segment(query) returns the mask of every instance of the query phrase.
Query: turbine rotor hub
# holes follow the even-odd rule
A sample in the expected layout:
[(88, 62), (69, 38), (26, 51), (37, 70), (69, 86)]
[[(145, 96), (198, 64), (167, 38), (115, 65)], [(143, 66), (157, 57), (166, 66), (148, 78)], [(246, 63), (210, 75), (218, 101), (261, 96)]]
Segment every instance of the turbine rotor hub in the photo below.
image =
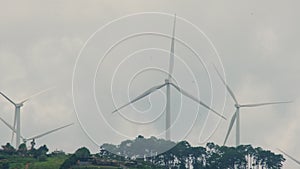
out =
[(240, 108), (240, 105), (238, 104), (233, 105), (237, 108)]
[(15, 107), (19, 107), (19, 108), (23, 106), (23, 103), (19, 103), (15, 105), (17, 106)]
[(166, 84), (170, 84), (170, 80), (169, 79), (165, 79), (165, 82)]

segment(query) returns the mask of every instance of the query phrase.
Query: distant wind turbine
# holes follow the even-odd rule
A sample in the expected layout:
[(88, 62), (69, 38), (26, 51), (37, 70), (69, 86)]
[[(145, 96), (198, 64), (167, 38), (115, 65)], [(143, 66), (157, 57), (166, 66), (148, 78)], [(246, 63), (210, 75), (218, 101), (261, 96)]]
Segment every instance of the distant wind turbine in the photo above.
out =
[[(54, 129), (43, 133), (35, 136), (34, 137), (26, 138), (20, 135), (21, 139), (22, 137), (23, 143), (27, 144), (25, 143), (28, 141), (33, 140), (33, 141), (37, 139), (52, 133), (62, 129), (70, 126), (74, 124), (75, 123), (72, 123), (65, 125)], [(18, 131), (12, 127), (14, 126), (12, 126), (2, 118), (0, 116), (0, 120), (15, 133)], [(17, 146), (16, 148), (18, 148)]]
[[(53, 88), (53, 87), (47, 89), (37, 93), (27, 98), (22, 101), (17, 103), (13, 101), (3, 93), (1, 91), (0, 94), (11, 103), (14, 105), (15, 109), (14, 120), (13, 127), (16, 131), (16, 146), (17, 148), (20, 144), (20, 136), (21, 130), (20, 113), (21, 107), (23, 107), (24, 103), (31, 99), (32, 98), (45, 92)], [(11, 143), (13, 142), (14, 134), (14, 132), (12, 132), (12, 136)]]
[(226, 83), (217, 69), (215, 65), (213, 65), (218, 75), (225, 86), (228, 92), (234, 101), (235, 103), (234, 107), (235, 105), (236, 110), (231, 119), (227, 133), (224, 142), (224, 146), (226, 143), (228, 138), (234, 124), (236, 121), (236, 146), (239, 146), (240, 144), (240, 108), (245, 107), (255, 107), (268, 105), (277, 104), (290, 103), (290, 101), (286, 102), (268, 102), (264, 103), (248, 104), (239, 104), (239, 103), (236, 98), (233, 92), (230, 88)]
[(174, 17), (173, 32), (172, 36), (171, 47), (169, 65), (169, 69), (168, 76), (165, 80), (165, 83), (161, 84), (162, 85), (155, 86), (147, 90), (143, 93), (132, 100), (128, 103), (118, 108), (111, 113), (114, 113), (127, 106), (143, 98), (160, 89), (166, 86), (166, 120), (165, 124), (166, 138), (168, 140), (170, 140), (171, 136), (171, 128), (170, 130), (171, 124), (171, 114), (170, 107), (171, 103), (170, 92), (170, 86), (172, 86), (182, 94), (187, 97), (213, 112), (224, 119), (226, 119), (225, 117), (195, 97), (187, 93), (187, 92), (180, 88), (171, 81), (174, 65), (174, 54), (175, 32), (176, 18), (176, 14)]
[(278, 150), (286, 156), (288, 157), (299, 165), (300, 165), (300, 161), (297, 160), (290, 155), (283, 151), (284, 150), (279, 149)]

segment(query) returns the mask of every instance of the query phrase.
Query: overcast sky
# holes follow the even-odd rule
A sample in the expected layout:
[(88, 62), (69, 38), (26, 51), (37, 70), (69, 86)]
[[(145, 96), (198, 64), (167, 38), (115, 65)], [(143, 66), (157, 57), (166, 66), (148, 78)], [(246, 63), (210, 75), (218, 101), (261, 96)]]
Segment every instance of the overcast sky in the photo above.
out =
[[(51, 150), (62, 149), (67, 152), (74, 152), (78, 147), (86, 146), (96, 153), (98, 149), (96, 144), (100, 145), (106, 142), (117, 143), (125, 139), (132, 139), (139, 135), (164, 137), (164, 120), (165, 90), (160, 90), (144, 100), (113, 115), (111, 111), (153, 86), (164, 83), (169, 61), (170, 39), (161, 35), (171, 36), (174, 12), (178, 16), (176, 30), (174, 79), (178, 85), (199, 98), (230, 119), (234, 110), (234, 102), (225, 91), (224, 87), (214, 71), (210, 63), (216, 64), (219, 70), (226, 74), (226, 79), (241, 103), (252, 103), (270, 101), (286, 101), (293, 100), (293, 104), (276, 105), (257, 108), (241, 109), (241, 143), (259, 146), (276, 152), (279, 147), (300, 160), (300, 151), (296, 144), (300, 142), (300, 128), (299, 124), (300, 114), (300, 66), (299, 68), (300, 56), (299, 40), (300, 36), (299, 9), (300, 2), (296, 1), (275, 2), (271, 1), (209, 1), (147, 1), (143, 0), (123, 1), (24, 1), (15, 2), (1, 1), (0, 10), (0, 90), (14, 100), (19, 101), (39, 91), (55, 86), (55, 88), (28, 101), (22, 109), (21, 114), (22, 135), (30, 137), (74, 121), (75, 125), (37, 140), (37, 145), (46, 144)], [(222, 144), (230, 120), (224, 121), (172, 89), (172, 140), (177, 141), (185, 139), (195, 145), (204, 145), (207, 140)], [(14, 107), (2, 97), (0, 101), (0, 116), (12, 124)], [(157, 34), (134, 37), (119, 44), (104, 57), (105, 52), (115, 43), (128, 35), (143, 32), (156, 32)], [(0, 144), (10, 142), (11, 132), (4, 124), (0, 123)], [(228, 140), (228, 145), (235, 145), (235, 127)], [(295, 164), (288, 159), (284, 168), (296, 168)], [(180, 39), (197, 52), (198, 56), (180, 42)], [(157, 12), (135, 15), (128, 17), (124, 16), (143, 12)], [(109, 24), (107, 23), (122, 17), (123, 18)]]

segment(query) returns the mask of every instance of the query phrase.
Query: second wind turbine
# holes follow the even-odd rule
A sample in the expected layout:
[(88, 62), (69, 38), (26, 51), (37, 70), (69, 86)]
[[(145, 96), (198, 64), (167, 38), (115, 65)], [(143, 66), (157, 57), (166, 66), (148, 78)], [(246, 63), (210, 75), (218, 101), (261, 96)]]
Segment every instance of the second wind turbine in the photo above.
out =
[(171, 81), (173, 69), (174, 67), (174, 52), (175, 32), (176, 18), (176, 14), (174, 18), (173, 31), (171, 45), (169, 68), (168, 76), (165, 80), (165, 83), (161, 84), (162, 85), (155, 86), (149, 89), (129, 102), (118, 108), (113, 111), (112, 113), (114, 113), (127, 106), (143, 98), (160, 89), (166, 86), (166, 117), (165, 128), (166, 136), (166, 140), (170, 140), (171, 138), (171, 112), (170, 108), (171, 103), (170, 92), (170, 88), (171, 86), (175, 88), (178, 92), (196, 102), (209, 110), (210, 110), (216, 114), (224, 119), (226, 119), (225, 117), (210, 107), (200, 100), (179, 87)]
[(240, 109), (243, 108), (250, 108), (264, 106), (269, 105), (282, 104), (287, 103), (291, 103), (291, 101), (279, 102), (266, 102), (262, 103), (246, 104), (240, 104), (237, 99), (235, 95), (224, 79), (222, 77), (220, 73), (215, 65), (213, 65), (219, 77), (224, 85), (225, 85), (226, 89), (233, 100), (235, 102), (234, 106), (236, 110), (231, 119), (226, 135), (223, 145), (225, 145), (229, 136), (230, 133), (233, 127), (234, 123), (236, 123), (236, 146), (239, 146), (240, 144)]
[(18, 148), (20, 144), (21, 134), (21, 114), (20, 116), (21, 108), (25, 105), (23, 104), (32, 98), (45, 92), (53, 88), (54, 87), (52, 87), (37, 93), (31, 96), (24, 100), (19, 102), (15, 102), (12, 100), (7, 96), (4, 93), (0, 92), (0, 96), (1, 95), (6, 99), (12, 104), (14, 105), (15, 109), (14, 119), (13, 128), (17, 132), (12, 131), (12, 135), (11, 144), (13, 141), (14, 137), (14, 133), (16, 133), (16, 148)]

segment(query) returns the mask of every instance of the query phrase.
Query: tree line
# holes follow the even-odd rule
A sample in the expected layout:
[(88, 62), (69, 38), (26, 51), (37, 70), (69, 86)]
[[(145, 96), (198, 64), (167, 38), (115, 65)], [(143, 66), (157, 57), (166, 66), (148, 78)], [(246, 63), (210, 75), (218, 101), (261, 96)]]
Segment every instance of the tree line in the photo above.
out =
[[(191, 146), (187, 141), (181, 141), (165, 152), (155, 155), (155, 147), (157, 146), (166, 145), (167, 141), (153, 137), (147, 139), (139, 135), (135, 140), (129, 140), (123, 141), (120, 145), (104, 144), (101, 148), (100, 154), (102, 157), (117, 158), (138, 159), (150, 162), (158, 167), (169, 168), (182, 168), (215, 169), (236, 169), (234, 168), (242, 169), (251, 168), (274, 169), (281, 169), (285, 160), (281, 154), (276, 154), (269, 150), (265, 150), (260, 147), (255, 148), (250, 145), (242, 145), (235, 147), (220, 146), (213, 143), (207, 143), (205, 147), (200, 146), (196, 147)], [(149, 156), (149, 152), (152, 152), (152, 156)]]

